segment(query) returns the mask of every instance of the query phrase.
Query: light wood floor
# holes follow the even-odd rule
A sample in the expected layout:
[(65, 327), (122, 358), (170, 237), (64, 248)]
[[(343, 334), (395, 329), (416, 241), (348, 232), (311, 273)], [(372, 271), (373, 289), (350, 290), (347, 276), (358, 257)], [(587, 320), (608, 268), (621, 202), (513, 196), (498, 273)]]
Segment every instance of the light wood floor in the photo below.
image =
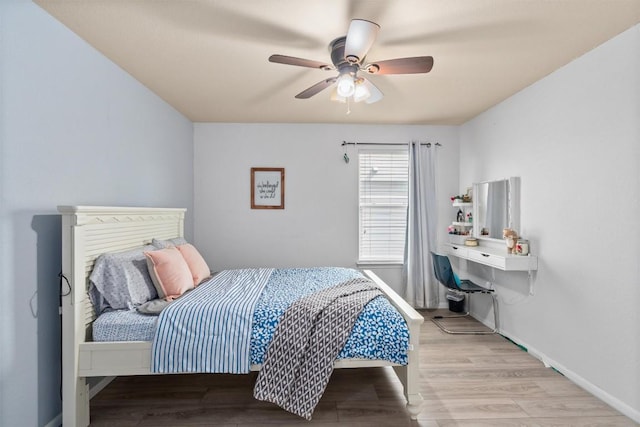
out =
[[(91, 426), (261, 426), (265, 425), (370, 426), (614, 426), (637, 426), (632, 421), (572, 383), (554, 370), (547, 368), (520, 348), (499, 335), (465, 336), (444, 334), (429, 319), (435, 312), (424, 311), (425, 320), (421, 338), (421, 390), (425, 403), (417, 421), (410, 421), (399, 382), (389, 368), (353, 369), (336, 370), (310, 422), (290, 414), (273, 405), (253, 399), (252, 390), (256, 375), (177, 375), (134, 377), (119, 377), (91, 400)], [(446, 320), (460, 324), (461, 320)]]

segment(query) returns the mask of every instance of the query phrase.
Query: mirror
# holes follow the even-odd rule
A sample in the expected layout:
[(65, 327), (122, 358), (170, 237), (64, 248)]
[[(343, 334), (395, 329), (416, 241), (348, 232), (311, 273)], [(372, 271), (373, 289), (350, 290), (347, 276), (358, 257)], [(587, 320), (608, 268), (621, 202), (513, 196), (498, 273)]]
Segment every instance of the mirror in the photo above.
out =
[(519, 178), (513, 176), (512, 178), (478, 183), (473, 183), (473, 197), (474, 237), (485, 239), (491, 239), (502, 240), (503, 228), (512, 228), (519, 232)]

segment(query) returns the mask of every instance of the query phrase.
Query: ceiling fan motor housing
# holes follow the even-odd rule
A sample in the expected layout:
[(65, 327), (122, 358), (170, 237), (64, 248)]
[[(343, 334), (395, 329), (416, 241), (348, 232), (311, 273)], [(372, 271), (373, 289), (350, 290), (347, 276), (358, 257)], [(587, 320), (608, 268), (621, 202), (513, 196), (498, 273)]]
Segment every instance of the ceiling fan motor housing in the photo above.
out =
[(346, 39), (346, 35), (335, 39), (330, 43), (329, 48), (331, 59), (333, 64), (340, 74), (349, 73), (355, 76), (359, 69), (359, 65), (357, 62), (353, 63), (350, 62), (345, 58), (344, 53)]

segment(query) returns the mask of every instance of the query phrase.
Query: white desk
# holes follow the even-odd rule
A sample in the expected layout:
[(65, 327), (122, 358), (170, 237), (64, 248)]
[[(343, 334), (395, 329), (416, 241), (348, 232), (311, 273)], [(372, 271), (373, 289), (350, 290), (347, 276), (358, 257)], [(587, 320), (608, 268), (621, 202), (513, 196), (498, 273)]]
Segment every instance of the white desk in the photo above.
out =
[(474, 262), (482, 264), (505, 271), (530, 271), (537, 270), (538, 262), (537, 257), (531, 255), (523, 256), (519, 255), (507, 254), (506, 247), (476, 246), (467, 246), (460, 244), (447, 243), (446, 246), (448, 254)]

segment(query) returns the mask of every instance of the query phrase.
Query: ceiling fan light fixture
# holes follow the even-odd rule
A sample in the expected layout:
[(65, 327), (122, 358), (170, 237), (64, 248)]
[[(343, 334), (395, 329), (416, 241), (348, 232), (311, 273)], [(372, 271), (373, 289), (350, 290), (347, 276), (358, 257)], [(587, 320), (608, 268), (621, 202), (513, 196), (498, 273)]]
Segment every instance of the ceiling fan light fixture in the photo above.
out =
[(365, 103), (368, 104), (372, 104), (381, 100), (383, 97), (382, 93), (378, 91), (377, 93), (373, 94), (365, 100)]
[(371, 92), (365, 83), (366, 81), (363, 79), (359, 79), (356, 81), (355, 90), (353, 96), (354, 102), (358, 102), (365, 101), (371, 96)]
[(362, 84), (361, 85), (367, 89), (370, 95), (364, 100), (366, 104), (371, 104), (380, 101), (384, 96), (382, 92), (372, 83), (368, 80), (363, 78)]
[(337, 87), (334, 87), (333, 91), (332, 89), (330, 100), (342, 103), (346, 103), (347, 102), (347, 98), (338, 94), (337, 89)]
[(353, 95), (355, 91), (355, 84), (354, 77), (349, 73), (344, 73), (339, 76), (336, 82), (337, 94), (340, 96), (347, 98)]

